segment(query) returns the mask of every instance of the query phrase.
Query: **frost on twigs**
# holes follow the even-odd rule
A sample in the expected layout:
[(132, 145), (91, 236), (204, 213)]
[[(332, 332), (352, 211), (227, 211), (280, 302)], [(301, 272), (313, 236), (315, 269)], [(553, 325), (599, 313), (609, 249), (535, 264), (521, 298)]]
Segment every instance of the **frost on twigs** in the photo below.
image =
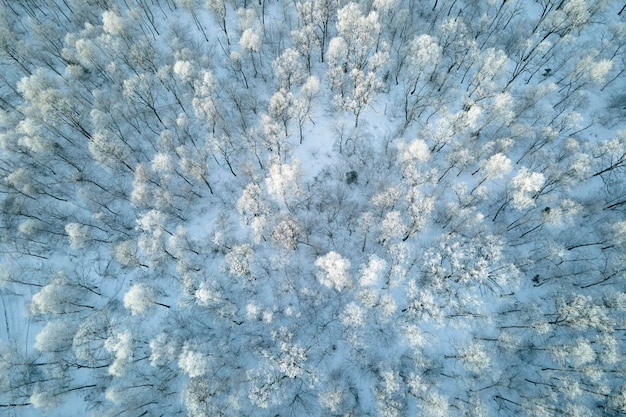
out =
[(501, 153), (497, 153), (484, 162), (483, 167), (485, 171), (484, 176), (487, 178), (498, 179), (504, 177), (511, 172), (512, 168), (512, 164), (510, 159)]
[(80, 249), (84, 247), (91, 239), (91, 234), (89, 229), (87, 226), (75, 223), (70, 223), (65, 226), (65, 231), (67, 232), (71, 248)]
[(44, 410), (52, 410), (60, 404), (60, 398), (54, 395), (54, 393), (42, 387), (36, 386), (33, 393), (30, 395), (29, 400), (32, 405), (36, 408)]
[(116, 377), (122, 377), (126, 371), (126, 367), (131, 360), (133, 355), (133, 346), (132, 348), (133, 340), (130, 331), (122, 331), (114, 334), (107, 338), (104, 344), (105, 349), (113, 355), (114, 359), (108, 370), (109, 374)]
[(0, 1), (0, 299), (3, 309), (0, 331), (0, 409), (10, 415), (34, 415), (28, 403), (60, 416), (69, 408), (105, 416), (437, 416), (454, 417), (619, 415), (626, 412), (623, 375), (626, 251), (626, 136), (623, 129), (625, 30), (615, 1), (568, 0), (514, 1), (309, 0), (252, 2), (223, 0), (69, 1)]
[(329, 252), (329, 253), (318, 258), (315, 262), (315, 264), (320, 270), (318, 274), (318, 280), (324, 285), (329, 288), (341, 291), (352, 286), (352, 280), (349, 273), (350, 261), (344, 258), (336, 252)]
[(288, 217), (285, 217), (278, 222), (272, 231), (271, 236), (272, 240), (275, 242), (277, 246), (288, 250), (295, 250), (300, 239), (303, 233), (303, 229), (296, 220)]
[(115, 259), (123, 266), (140, 266), (140, 261), (137, 255), (137, 247), (136, 242), (131, 240), (127, 240), (120, 243), (115, 247), (114, 252)]
[(341, 319), (344, 326), (349, 327), (359, 328), (364, 326), (366, 317), (364, 309), (353, 302), (347, 305)]
[(157, 295), (157, 291), (152, 287), (145, 284), (140, 283), (132, 286), (128, 292), (124, 296), (124, 307), (130, 310), (133, 315), (139, 315), (145, 313), (150, 307), (154, 306)]
[(296, 200), (300, 193), (298, 185), (300, 174), (300, 163), (295, 159), (291, 164), (286, 164), (276, 161), (270, 166), (268, 175), (265, 180), (268, 194), (275, 199), (276, 202), (288, 205)]
[(67, 350), (72, 347), (73, 332), (71, 328), (62, 320), (49, 321), (44, 328), (36, 335), (34, 347), (41, 352), (48, 352), (59, 353)]
[(234, 246), (230, 252), (225, 257), (225, 262), (228, 273), (237, 277), (247, 277), (251, 278), (251, 264), (254, 258), (254, 252), (250, 244), (242, 244)]
[(472, 343), (463, 350), (461, 356), (464, 364), (467, 369), (471, 372), (476, 374), (480, 374), (488, 369), (490, 365), (490, 360), (488, 352), (484, 349), (486, 348), (477, 342)]
[(522, 167), (517, 174), (512, 180), (512, 185), (514, 190), (513, 195), (513, 204), (516, 209), (520, 210), (534, 206), (535, 206), (536, 193), (539, 192), (544, 184), (544, 175), (537, 172), (530, 172), (526, 167)]
[(261, 40), (258, 34), (252, 29), (248, 28), (243, 32), (239, 43), (242, 48), (249, 50), (253, 52), (257, 52), (260, 48)]
[(359, 282), (360, 285), (366, 287), (380, 285), (381, 279), (384, 275), (382, 273), (386, 270), (388, 265), (386, 261), (376, 255), (370, 255), (368, 262), (362, 266), (360, 273)]
[(344, 395), (343, 390), (339, 389), (333, 389), (321, 393), (319, 397), (319, 401), (323, 408), (333, 413), (338, 413), (340, 409), (341, 405), (344, 400)]
[(209, 364), (205, 355), (200, 352), (193, 350), (190, 346), (184, 345), (180, 355), (178, 364), (182, 371), (189, 375), (190, 378), (203, 376), (209, 370)]
[(149, 344), (151, 353), (150, 358), (150, 362), (152, 366), (161, 366), (176, 359), (179, 346), (170, 338), (165, 333), (161, 333), (151, 340)]
[(33, 316), (46, 315), (59, 315), (75, 313), (79, 311), (81, 306), (84, 307), (88, 305), (88, 301), (80, 286), (76, 285), (62, 273), (56, 273), (49, 284), (41, 288), (32, 298), (30, 304), (30, 312)]

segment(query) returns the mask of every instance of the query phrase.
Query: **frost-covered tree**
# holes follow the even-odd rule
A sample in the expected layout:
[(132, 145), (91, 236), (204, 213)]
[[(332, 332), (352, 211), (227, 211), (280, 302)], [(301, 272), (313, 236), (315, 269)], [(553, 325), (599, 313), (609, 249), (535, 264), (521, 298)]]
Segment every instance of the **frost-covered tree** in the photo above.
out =
[(415, 37), (410, 43), (405, 46), (406, 50), (406, 58), (405, 60), (406, 70), (402, 72), (402, 78), (404, 94), (404, 110), (405, 120), (407, 123), (413, 120), (422, 110), (435, 103), (429, 103), (433, 88), (436, 84), (433, 82), (441, 59), (442, 51), (435, 38), (426, 34), (422, 34)]
[(380, 26), (377, 13), (373, 11), (366, 16), (356, 3), (350, 2), (337, 12), (338, 20), (336, 25), (338, 36), (331, 39), (328, 48), (328, 77), (330, 81), (331, 91), (335, 94), (333, 100), (335, 106), (340, 109), (352, 112), (355, 117), (355, 127), (357, 127), (361, 113), (370, 102), (373, 95), (383, 87), (382, 76), (388, 57), (388, 45), (379, 43)]
[(332, 289), (336, 289), (338, 291), (348, 288), (352, 285), (351, 279), (349, 275), (350, 262), (334, 251), (329, 253), (319, 258), (315, 261), (315, 265), (321, 270), (318, 278), (322, 284)]
[(517, 209), (523, 209), (535, 204), (533, 200), (537, 197), (536, 193), (540, 191), (544, 183), (544, 176), (540, 173), (530, 172), (524, 167), (522, 167), (516, 176), (512, 180), (512, 184), (514, 191), (512, 197), (512, 204)]
[(275, 74), (281, 88), (290, 91), (292, 87), (304, 81), (306, 77), (305, 67), (301, 59), (301, 55), (294, 49), (287, 49), (277, 58), (272, 63)]
[(304, 0), (289, 2), (202, 0), (48, 1), (0, 2), (0, 302), (0, 414), (33, 416), (90, 413), (106, 416), (374, 416), (618, 415), (624, 412), (624, 325), (625, 160), (623, 112), (624, 35), (622, 5), (607, 1), (569, 0), (510, 1)]

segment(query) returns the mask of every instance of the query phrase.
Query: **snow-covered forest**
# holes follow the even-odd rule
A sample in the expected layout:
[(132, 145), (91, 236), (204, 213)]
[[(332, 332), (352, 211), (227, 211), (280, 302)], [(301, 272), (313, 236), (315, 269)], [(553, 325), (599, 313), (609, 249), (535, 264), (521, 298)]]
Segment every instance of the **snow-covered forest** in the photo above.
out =
[(626, 4), (616, 0), (0, 0), (0, 256), (0, 414), (8, 416), (476, 416), (625, 416), (626, 412)]

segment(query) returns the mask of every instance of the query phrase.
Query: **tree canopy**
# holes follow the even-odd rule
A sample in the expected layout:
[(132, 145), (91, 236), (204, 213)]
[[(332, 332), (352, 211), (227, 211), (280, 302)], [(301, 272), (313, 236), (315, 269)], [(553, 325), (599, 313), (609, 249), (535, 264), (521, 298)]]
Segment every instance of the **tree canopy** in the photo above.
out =
[(626, 414), (626, 251), (626, 114), (624, 110), (626, 13), (618, 0), (385, 0), (297, 0), (290, 2), (231, 0), (35, 0), (0, 2), (0, 290), (3, 318), (0, 333), (0, 412), (10, 416), (379, 416), (614, 416)]

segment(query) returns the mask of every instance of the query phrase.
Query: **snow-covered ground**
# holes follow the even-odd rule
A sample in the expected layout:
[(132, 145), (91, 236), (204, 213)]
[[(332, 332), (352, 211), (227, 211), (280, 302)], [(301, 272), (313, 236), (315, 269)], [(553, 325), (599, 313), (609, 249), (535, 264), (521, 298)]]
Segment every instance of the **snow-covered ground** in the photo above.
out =
[(159, 416), (456, 416), (614, 416), (626, 413), (624, 376), (626, 189), (625, 30), (623, 4), (615, 0), (514, 1), (306, 0), (283, 2), (224, 0), (85, 1), (3, 2), (0, 9), (0, 195), (2, 206), (0, 373), (0, 412), (10, 416)]

